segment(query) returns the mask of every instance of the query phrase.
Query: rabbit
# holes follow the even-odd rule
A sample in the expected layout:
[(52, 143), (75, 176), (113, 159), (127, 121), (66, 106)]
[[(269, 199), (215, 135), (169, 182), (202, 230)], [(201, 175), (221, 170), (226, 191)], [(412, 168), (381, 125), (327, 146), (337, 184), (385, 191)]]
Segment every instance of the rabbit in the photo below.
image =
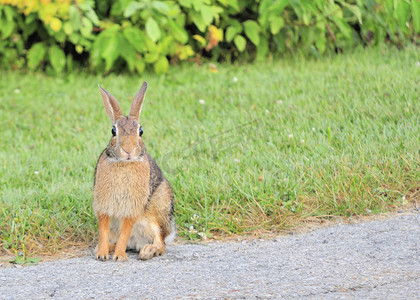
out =
[(174, 239), (176, 234), (174, 211), (174, 195), (169, 183), (154, 160), (147, 152), (142, 139), (143, 130), (138, 121), (147, 87), (147, 82), (144, 82), (141, 88), (134, 98), (128, 116), (124, 116), (116, 99), (98, 84), (105, 109), (112, 123), (112, 136), (108, 145), (101, 154), (97, 162), (94, 175), (93, 204), (93, 210), (98, 220), (99, 240), (96, 250), (96, 259), (104, 261), (109, 259), (109, 252), (115, 248), (113, 256), (114, 261), (127, 261), (126, 249), (136, 249), (139, 253), (139, 259), (146, 260), (164, 254), (166, 245)]

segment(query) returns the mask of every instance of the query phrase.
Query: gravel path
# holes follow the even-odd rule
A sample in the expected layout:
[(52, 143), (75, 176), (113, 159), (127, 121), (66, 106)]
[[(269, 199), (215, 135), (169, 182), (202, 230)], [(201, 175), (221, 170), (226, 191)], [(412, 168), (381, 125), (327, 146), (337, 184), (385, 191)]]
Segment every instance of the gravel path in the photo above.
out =
[(342, 225), (294, 236), (280, 237), (274, 240), (231, 243), (216, 243), (204, 245), (185, 245), (169, 246), (167, 255), (144, 262), (136, 260), (136, 255), (132, 253), (126, 263), (100, 262), (90, 257), (61, 260), (24, 268), (0, 268), (0, 299), (42, 299), (49, 298), (98, 299), (121, 299), (156, 298), (163, 299), (186, 298), (278, 298), (349, 299), (420, 299), (420, 213), (385, 220), (353, 225)]

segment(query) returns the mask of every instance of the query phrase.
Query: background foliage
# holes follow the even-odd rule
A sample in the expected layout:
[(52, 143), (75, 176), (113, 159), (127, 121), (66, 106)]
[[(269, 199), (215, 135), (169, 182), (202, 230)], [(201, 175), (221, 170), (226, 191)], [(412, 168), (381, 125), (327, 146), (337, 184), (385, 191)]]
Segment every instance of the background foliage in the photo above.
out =
[(93, 72), (105, 73), (124, 70), (141, 73), (147, 68), (152, 68), (158, 74), (167, 72), (170, 64), (189, 59), (199, 61), (204, 56), (219, 60), (231, 61), (236, 59), (257, 60), (267, 56), (299, 52), (308, 55), (320, 56), (328, 52), (343, 51), (358, 45), (369, 45), (387, 42), (401, 46), (410, 42), (419, 42), (420, 24), (420, 0), (263, 0), (259, 1), (243, 0), (201, 0), (155, 1), (109, 0), (105, 1), (79, 0), (0, 0), (0, 62), (3, 67), (38, 69), (43, 69), (50, 73), (59, 73), (65, 70), (72, 71), (77, 65), (86, 66)]

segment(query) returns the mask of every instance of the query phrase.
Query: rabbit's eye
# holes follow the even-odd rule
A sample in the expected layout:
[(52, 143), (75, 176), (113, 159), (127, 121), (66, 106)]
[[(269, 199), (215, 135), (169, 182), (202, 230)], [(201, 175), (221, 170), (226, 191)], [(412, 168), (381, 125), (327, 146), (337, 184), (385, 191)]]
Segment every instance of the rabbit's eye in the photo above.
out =
[(116, 128), (117, 127), (113, 126), (112, 131), (112, 135), (115, 136), (116, 134)]
[(143, 134), (143, 130), (141, 126), (139, 128), (139, 136), (141, 137)]

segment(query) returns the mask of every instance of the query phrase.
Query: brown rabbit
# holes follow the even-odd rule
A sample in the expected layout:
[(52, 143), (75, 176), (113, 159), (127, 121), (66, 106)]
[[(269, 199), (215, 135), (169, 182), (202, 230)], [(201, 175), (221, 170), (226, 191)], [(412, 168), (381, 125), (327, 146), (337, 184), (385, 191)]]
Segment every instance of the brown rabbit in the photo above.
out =
[(116, 247), (112, 260), (124, 261), (127, 259), (126, 248), (136, 249), (139, 253), (139, 259), (146, 260), (165, 253), (165, 244), (170, 242), (175, 238), (174, 197), (170, 185), (153, 159), (146, 151), (142, 138), (143, 131), (138, 121), (147, 86), (145, 81), (140, 90), (136, 95), (131, 106), (129, 116), (124, 116), (116, 99), (99, 85), (105, 109), (112, 123), (112, 137), (108, 145), (99, 158), (95, 169), (93, 199), (93, 209), (98, 219), (99, 241), (96, 251), (96, 258), (100, 260), (108, 260), (110, 248)]

